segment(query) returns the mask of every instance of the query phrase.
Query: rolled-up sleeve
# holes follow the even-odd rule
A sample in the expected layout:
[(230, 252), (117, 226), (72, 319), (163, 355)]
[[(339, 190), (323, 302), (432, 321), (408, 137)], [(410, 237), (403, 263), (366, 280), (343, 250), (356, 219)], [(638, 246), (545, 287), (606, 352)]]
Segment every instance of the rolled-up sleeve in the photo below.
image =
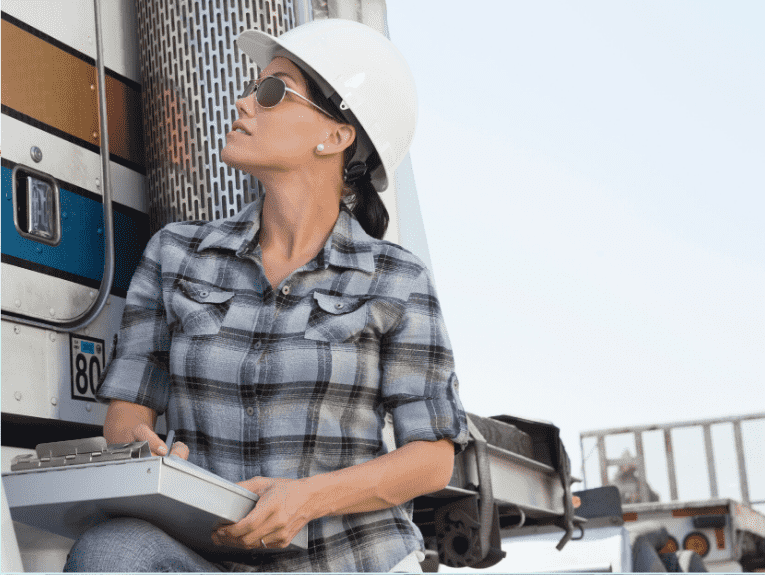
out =
[(101, 378), (101, 384), (95, 398), (102, 403), (107, 403), (112, 399), (119, 399), (148, 407), (162, 414), (167, 407), (169, 392), (168, 360), (170, 345), (170, 335), (167, 324), (162, 291), (161, 268), (161, 231), (152, 237), (147, 246), (130, 284), (116, 346), (112, 353), (112, 359)]
[(392, 414), (396, 445), (400, 446), (408, 442), (418, 440), (433, 441), (448, 438), (454, 442), (456, 452), (462, 451), (468, 443), (468, 432), (465, 412), (458, 395), (458, 381), (454, 368), (453, 354), (432, 279), (426, 267), (415, 280), (398, 323), (381, 341), (381, 392), (384, 409)]

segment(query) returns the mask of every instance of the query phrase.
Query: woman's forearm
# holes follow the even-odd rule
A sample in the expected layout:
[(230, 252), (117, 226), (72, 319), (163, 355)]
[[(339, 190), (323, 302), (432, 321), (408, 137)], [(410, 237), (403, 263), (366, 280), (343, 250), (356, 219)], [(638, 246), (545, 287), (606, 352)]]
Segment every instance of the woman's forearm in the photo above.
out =
[(376, 459), (344, 469), (304, 479), (312, 495), (313, 516), (339, 515), (380, 510), (404, 503), (418, 496), (436, 491), (446, 486), (451, 478), (454, 458), (454, 448), (451, 440), (443, 439), (436, 442), (414, 441)]

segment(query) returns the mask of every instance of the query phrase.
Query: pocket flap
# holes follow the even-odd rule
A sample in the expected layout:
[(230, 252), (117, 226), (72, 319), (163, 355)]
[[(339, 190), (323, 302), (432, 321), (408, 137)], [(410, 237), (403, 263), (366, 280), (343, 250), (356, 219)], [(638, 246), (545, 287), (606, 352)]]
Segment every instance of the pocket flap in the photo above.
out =
[(179, 283), (181, 290), (186, 296), (197, 302), (202, 303), (220, 304), (229, 300), (234, 296), (234, 292), (215, 287), (197, 283), (186, 280), (180, 280)]
[(359, 308), (369, 298), (364, 296), (337, 296), (321, 293), (317, 291), (313, 295), (319, 306), (322, 310), (335, 315), (349, 313)]

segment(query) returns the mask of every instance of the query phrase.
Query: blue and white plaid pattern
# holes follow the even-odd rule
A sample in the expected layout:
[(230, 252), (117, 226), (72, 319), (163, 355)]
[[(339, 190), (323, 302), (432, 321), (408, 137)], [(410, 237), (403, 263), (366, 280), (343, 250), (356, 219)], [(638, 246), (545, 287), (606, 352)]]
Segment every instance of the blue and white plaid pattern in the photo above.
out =
[[(167, 424), (190, 449), (189, 461), (235, 483), (255, 476), (301, 478), (357, 465), (387, 453), (381, 434), (386, 410), (393, 414), (396, 444), (451, 438), (459, 451), (467, 444), (468, 433), (449, 341), (430, 273), (420, 259), (396, 244), (370, 238), (344, 205), (328, 240), (316, 257), (293, 273), (274, 291), (264, 274), (258, 237), (262, 198), (246, 206), (237, 216), (212, 222), (189, 222), (169, 224), (151, 239), (130, 285), (115, 355), (103, 377), (97, 398), (104, 403), (114, 398), (146, 406), (166, 415)], [(268, 571), (386, 571), (411, 552), (422, 547), (422, 538), (405, 505), (375, 512), (321, 518), (309, 523), (309, 551), (253, 557), (253, 569)]]

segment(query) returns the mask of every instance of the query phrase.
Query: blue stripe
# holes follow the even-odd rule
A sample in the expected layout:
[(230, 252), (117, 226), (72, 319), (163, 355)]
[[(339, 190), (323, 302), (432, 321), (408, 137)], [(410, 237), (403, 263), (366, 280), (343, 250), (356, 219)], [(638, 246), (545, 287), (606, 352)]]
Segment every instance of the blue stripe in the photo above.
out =
[[(2, 212), (1, 229), (2, 253), (82, 277), (101, 282), (103, 274), (104, 252), (103, 233), (99, 234), (98, 229), (103, 230), (102, 203), (68, 190), (59, 181), (60, 189), (62, 239), (59, 245), (54, 247), (25, 238), (17, 231), (13, 221), (12, 184), (12, 169), (2, 166)], [(126, 291), (150, 236), (148, 215), (131, 209), (122, 209), (114, 202), (115, 251), (116, 262), (114, 286)]]

